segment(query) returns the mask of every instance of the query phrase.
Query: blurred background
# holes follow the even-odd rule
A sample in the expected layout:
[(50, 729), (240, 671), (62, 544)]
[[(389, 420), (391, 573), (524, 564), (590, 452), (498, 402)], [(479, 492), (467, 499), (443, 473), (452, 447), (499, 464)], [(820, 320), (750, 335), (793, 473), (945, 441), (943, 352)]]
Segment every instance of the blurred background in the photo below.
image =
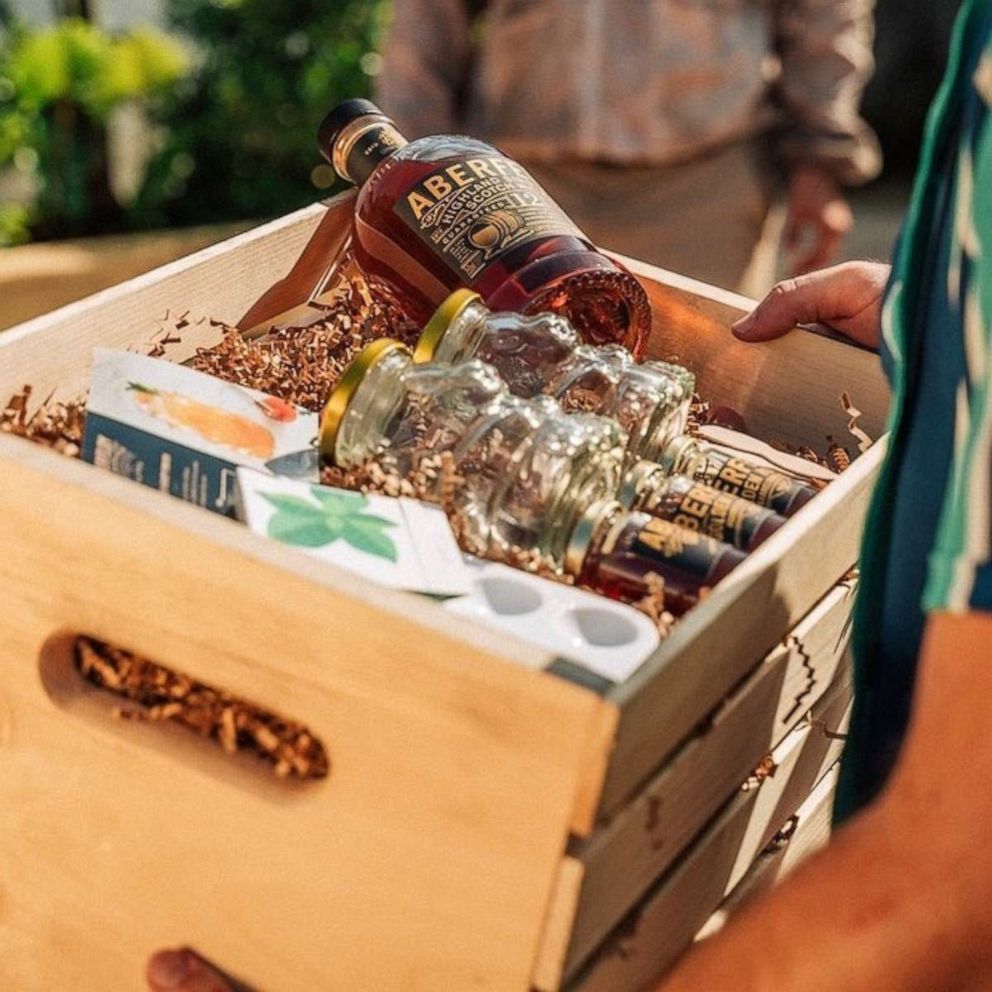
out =
[[(0, 327), (11, 325), (329, 194), (335, 177), (314, 150), (316, 124), (338, 98), (369, 94), (383, 62), (377, 53), (390, 0), (27, 0), (0, 0)], [(954, 0), (878, 0), (875, 77), (865, 96), (864, 113), (881, 138), (886, 160), (883, 177), (854, 194), (856, 226), (844, 249), (847, 257), (887, 257), (908, 194), (925, 112), (939, 81), (957, 4)]]

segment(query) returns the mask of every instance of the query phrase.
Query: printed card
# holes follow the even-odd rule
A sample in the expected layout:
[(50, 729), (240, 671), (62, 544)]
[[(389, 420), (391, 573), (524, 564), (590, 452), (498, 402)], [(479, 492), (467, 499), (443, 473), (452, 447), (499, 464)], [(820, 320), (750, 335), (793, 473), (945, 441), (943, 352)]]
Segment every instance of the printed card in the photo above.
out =
[(315, 474), (314, 447), (318, 431), (318, 416), (277, 398), (227, 382), (168, 361), (111, 349), (95, 349), (82, 456), (93, 464), (220, 513), (234, 516), (237, 466), (272, 471), (274, 465), (297, 461)]
[(470, 579), (445, 514), (440, 508), (411, 499), (359, 493), (239, 469), (237, 475), (241, 498), (239, 514), (254, 532), (296, 547), (323, 560), (393, 588), (445, 597), (465, 595), (470, 587)]

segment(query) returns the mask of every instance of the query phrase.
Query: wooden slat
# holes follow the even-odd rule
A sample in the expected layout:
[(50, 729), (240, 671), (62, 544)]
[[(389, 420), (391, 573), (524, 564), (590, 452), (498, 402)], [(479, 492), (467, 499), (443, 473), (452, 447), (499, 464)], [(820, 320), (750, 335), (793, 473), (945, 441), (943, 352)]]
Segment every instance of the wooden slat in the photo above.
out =
[(534, 992), (557, 992), (561, 985), (565, 956), (575, 919), (583, 875), (583, 865), (578, 859), (567, 857), (562, 860), (550, 906), (532, 982)]
[(654, 312), (655, 330), (649, 350), (650, 358), (685, 359), (695, 371), (701, 396), (713, 397), (745, 414), (749, 430), (757, 436), (821, 449), (826, 434), (854, 447), (840, 399), (841, 391), (847, 391), (863, 415), (859, 424), (875, 439), (884, 432), (887, 420), (888, 389), (878, 357), (833, 336), (804, 330), (761, 345), (743, 343), (732, 336), (728, 325), (755, 305), (752, 300), (631, 259), (623, 260), (647, 287)]
[(758, 762), (802, 720), (847, 663), (848, 619), (854, 595), (853, 583), (835, 588), (719, 709), (707, 726), (680, 749), (670, 763), (607, 825), (573, 851), (586, 867), (581, 900), (566, 967), (570, 975), (672, 862)]
[(246, 229), (248, 225), (243, 223), (220, 225), (44, 242), (3, 249), (0, 270), (0, 329), (22, 322), (186, 255)]
[[(190, 943), (255, 986), (269, 990), (487, 988), (501, 990), (528, 987), (576, 799), (583, 793), (590, 740), (601, 734), (607, 702), (557, 678), (500, 660), (499, 640), (424, 605), (292, 553), (214, 515), (11, 438), (0, 438), (0, 544), (0, 876), (3, 880), (3, 947), (0, 988), (22, 990), (138, 987), (145, 956), (156, 947)], [(39, 655), (76, 631), (141, 651), (202, 680), (300, 719), (324, 740), (331, 758), (331, 777), (309, 789), (280, 788), (264, 773), (197, 758), (158, 727), (124, 723), (79, 705), (70, 673), (50, 696), (39, 678)]]
[(350, 204), (336, 204), (329, 213), (327, 205), (315, 205), (220, 243), (4, 332), (0, 337), (0, 392), (6, 396), (30, 382), (41, 397), (56, 389), (61, 396), (74, 396), (87, 387), (92, 347), (130, 348), (146, 340), (167, 312), (188, 312), (234, 324), (257, 297), (276, 279), (292, 268), (318, 225), (338, 219), (343, 223), (350, 212)]
[(831, 834), (833, 795), (838, 771), (834, 769), (822, 779), (795, 814), (795, 822), (785, 839), (772, 843), (753, 863), (745, 875), (697, 935), (697, 941), (712, 936), (752, 898), (776, 885), (812, 854), (826, 846)]
[[(721, 584), (709, 599), (691, 612), (645, 666), (612, 695), (622, 709), (617, 746), (602, 798), (600, 818), (611, 819), (691, 730), (701, 707), (714, 707), (855, 563), (869, 498), (885, 451), (881, 441)], [(651, 350), (654, 357), (683, 358), (697, 374), (700, 390), (712, 401), (739, 409), (756, 435), (822, 448), (827, 432), (842, 440), (850, 437), (839, 394), (846, 389), (864, 413), (860, 423), (875, 438), (884, 430), (889, 393), (876, 355), (819, 334), (801, 331), (761, 346), (741, 344), (729, 333), (729, 324), (749, 308), (753, 301), (629, 259), (624, 260), (647, 287), (654, 311), (655, 329)]]
[(804, 726), (794, 730), (773, 754), (778, 765), (774, 777), (766, 778), (759, 787), (740, 792), (718, 815), (685, 856), (609, 937), (581, 973), (568, 986), (569, 992), (633, 992), (660, 978), (690, 945), (694, 936), (742, 876), (742, 864), (752, 862), (762, 849), (750, 847), (759, 838), (770, 839), (790, 815), (771, 823), (767, 817), (800, 807), (815, 785), (838, 760), (840, 742), (828, 738), (821, 727)]

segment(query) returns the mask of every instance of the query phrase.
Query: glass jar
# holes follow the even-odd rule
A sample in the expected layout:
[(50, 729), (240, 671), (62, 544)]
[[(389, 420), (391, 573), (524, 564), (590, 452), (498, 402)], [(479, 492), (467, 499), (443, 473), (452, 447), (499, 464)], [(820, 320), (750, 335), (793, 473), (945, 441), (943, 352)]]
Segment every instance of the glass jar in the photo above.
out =
[(669, 476), (661, 466), (650, 463), (643, 463), (626, 477), (620, 491), (620, 501), (626, 509), (644, 512), (687, 528), (695, 530), (745, 551), (752, 551), (771, 536), (786, 522), (784, 517), (768, 508), (682, 475)]
[(579, 583), (611, 598), (637, 603), (653, 593), (651, 575), (657, 576), (663, 583), (665, 608), (675, 616), (683, 614), (702, 599), (709, 590), (745, 559), (743, 552), (706, 535), (645, 513), (625, 511), (617, 501), (591, 505), (580, 519), (572, 534), (566, 555), (566, 569)]
[[(614, 495), (620, 480), (626, 436), (614, 421), (592, 415), (569, 416), (548, 396), (528, 400), (511, 396), (494, 369), (477, 360), (452, 366), (414, 365), (410, 351), (396, 342), (383, 339), (366, 346), (348, 369), (326, 405), (321, 424), (321, 455), (325, 461), (348, 469), (388, 452), (391, 467), (403, 478), (417, 477), (428, 490), (422, 494), (457, 514), (457, 528), (465, 549), (481, 555), (503, 557), (536, 551), (553, 567), (561, 567), (568, 539), (577, 518), (592, 502)], [(447, 455), (458, 484), (438, 470), (437, 457)]]
[[(742, 499), (771, 509), (783, 517), (790, 517), (816, 495), (816, 489), (774, 468), (748, 461), (730, 452), (710, 445), (688, 436), (683, 436), (673, 441), (656, 461), (662, 472), (653, 474), (658, 486), (666, 475), (680, 474)], [(637, 487), (638, 477), (642, 490), (650, 485), (642, 477), (651, 475), (649, 467), (635, 466), (625, 481), (625, 492), (631, 494)], [(632, 495), (620, 498), (630, 506), (636, 501)]]
[(581, 344), (575, 329), (565, 318), (545, 312), (528, 318), (514, 313), (490, 311), (477, 294), (465, 289), (454, 292), (432, 316), (415, 347), (415, 360), (451, 364), (477, 357), (496, 368), (515, 396), (532, 397), (542, 393), (556, 398), (567, 412), (591, 412), (615, 418), (629, 435), (628, 457), (656, 459), (673, 439), (685, 431), (695, 384), (694, 376), (684, 368), (662, 362), (636, 363), (626, 349), (618, 345), (591, 346)]

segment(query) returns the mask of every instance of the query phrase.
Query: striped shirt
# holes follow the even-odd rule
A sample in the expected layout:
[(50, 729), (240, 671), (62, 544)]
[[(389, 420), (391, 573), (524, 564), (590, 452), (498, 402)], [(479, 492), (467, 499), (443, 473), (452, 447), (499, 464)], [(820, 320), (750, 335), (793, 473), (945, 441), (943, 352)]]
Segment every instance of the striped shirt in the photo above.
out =
[(966, 0), (959, 19), (948, 73), (929, 120), (923, 160), (883, 309), (883, 361), (894, 385), (889, 452), (867, 524), (854, 638), (856, 686), (855, 708), (836, 811), (841, 818), (871, 801), (884, 783), (896, 759), (907, 726), (926, 615), (935, 611), (992, 610), (992, 0)]

